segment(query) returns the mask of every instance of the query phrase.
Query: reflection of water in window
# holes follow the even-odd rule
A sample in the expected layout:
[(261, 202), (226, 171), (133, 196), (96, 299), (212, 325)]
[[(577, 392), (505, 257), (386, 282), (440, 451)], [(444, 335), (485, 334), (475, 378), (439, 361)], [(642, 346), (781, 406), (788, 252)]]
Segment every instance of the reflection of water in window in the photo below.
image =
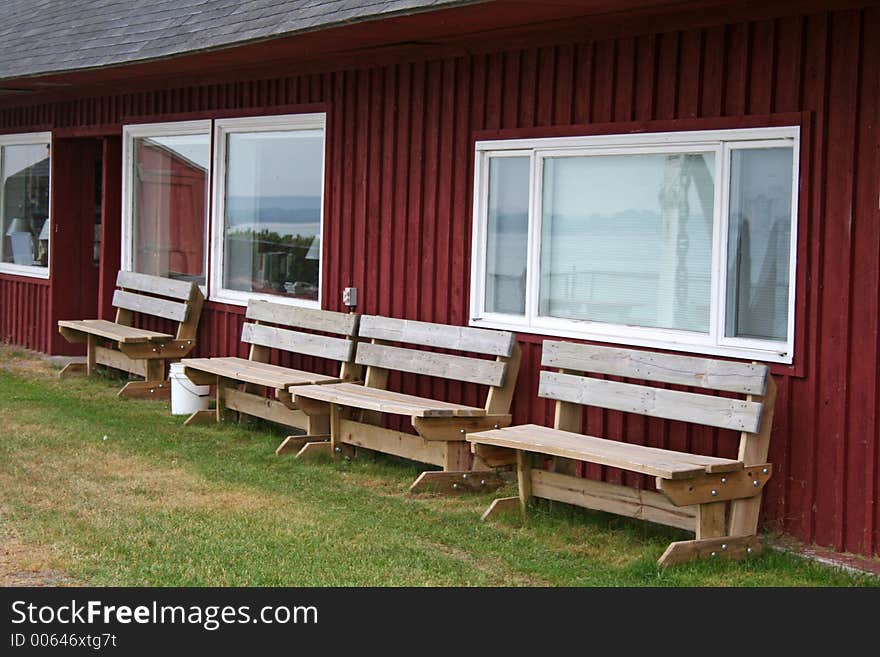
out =
[(318, 299), (323, 143), (323, 132), (319, 130), (254, 132), (228, 134), (225, 210), (225, 250), (224, 285), (231, 289), (279, 294), (314, 300)]
[(708, 331), (711, 275), (711, 255), (714, 191), (714, 156), (710, 153), (691, 154), (653, 154), (546, 158), (544, 167), (540, 307), (540, 315), (611, 323)]

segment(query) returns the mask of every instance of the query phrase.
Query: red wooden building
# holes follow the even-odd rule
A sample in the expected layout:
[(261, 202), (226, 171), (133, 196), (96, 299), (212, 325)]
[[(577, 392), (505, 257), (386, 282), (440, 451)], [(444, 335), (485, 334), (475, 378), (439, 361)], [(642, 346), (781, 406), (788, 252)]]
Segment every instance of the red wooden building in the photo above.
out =
[[(358, 311), (455, 324), (517, 329), (525, 356), (514, 407), (516, 422), (548, 423), (552, 407), (536, 398), (541, 339), (549, 335), (770, 362), (779, 387), (765, 514), (766, 526), (821, 545), (868, 555), (880, 553), (880, 204), (880, 6), (869, 2), (687, 0), (329, 3), (269, 2), (37, 2), (10, 0), (0, 8), (0, 221), (0, 339), (51, 354), (76, 353), (54, 329), (59, 319), (109, 315), (114, 278), (119, 267), (200, 281), (208, 296), (197, 347), (201, 355), (236, 354), (246, 299), (258, 295), (340, 310), (342, 287), (359, 288)], [(587, 417), (587, 431), (671, 448), (724, 453), (734, 449), (734, 436), (596, 411)], [(436, 394), (474, 404), (478, 390), (440, 382)], [(614, 479), (620, 473), (595, 469), (586, 474)]]

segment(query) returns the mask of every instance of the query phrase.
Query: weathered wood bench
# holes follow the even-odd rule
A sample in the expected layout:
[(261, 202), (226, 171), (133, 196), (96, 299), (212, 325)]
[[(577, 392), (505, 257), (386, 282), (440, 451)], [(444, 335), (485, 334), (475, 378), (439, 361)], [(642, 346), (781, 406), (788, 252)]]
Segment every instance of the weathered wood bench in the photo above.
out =
[[(298, 386), (289, 390), (306, 413), (330, 417), (330, 442), (308, 442), (298, 456), (303, 457), (318, 453), (351, 456), (358, 447), (441, 466), (445, 472), (424, 473), (414, 485), (414, 491), (427, 487), (452, 488), (498, 484), (490, 467), (480, 476), (469, 477), (474, 459), (465, 438), (467, 432), (510, 425), (509, 411), (520, 362), (520, 351), (513, 333), (372, 316), (362, 316), (359, 333), (360, 341), (354, 362), (366, 368), (365, 385), (343, 384)], [(474, 407), (387, 390), (389, 374), (391, 370), (489, 386), (485, 407)], [(418, 435), (381, 427), (382, 416), (389, 415), (407, 416)], [(471, 357), (418, 349), (413, 346), (474, 353), (495, 358)]]
[[(541, 371), (539, 396), (556, 401), (554, 428), (526, 425), (468, 434), (467, 440), (476, 445), (516, 450), (519, 497), (496, 499), (483, 516), (483, 520), (498, 512), (519, 508), (524, 514), (529, 497), (544, 498), (695, 531), (695, 540), (673, 542), (657, 562), (665, 566), (701, 557), (740, 557), (760, 551), (762, 544), (756, 535), (762, 490), (773, 470), (766, 464), (777, 389), (767, 366), (545, 340), (541, 364), (558, 371)], [(738, 457), (731, 459), (666, 450), (581, 434), (583, 405), (740, 431)], [(656, 477), (656, 492), (573, 476), (576, 460), (607, 466)], [(583, 376), (576, 373), (604, 375), (746, 395), (745, 399), (696, 393)], [(535, 467), (535, 457), (554, 459), (553, 471)]]
[[(237, 411), (240, 419), (250, 416), (259, 417), (283, 425), (298, 428), (314, 434), (329, 436), (328, 416), (306, 416), (294, 402), (289, 390), (292, 386), (325, 384), (353, 380), (359, 370), (352, 362), (360, 315), (297, 307), (261, 300), (251, 300), (245, 315), (250, 321), (243, 325), (241, 341), (250, 345), (249, 358), (230, 357), (183, 359), (184, 373), (197, 385), (214, 385), (216, 392), (216, 409), (206, 411), (197, 411), (186, 420), (185, 425), (207, 420), (220, 422), (230, 412)], [(272, 349), (340, 361), (340, 374), (333, 376), (269, 364)], [(286, 453), (305, 441), (299, 436), (290, 436), (279, 449), (278, 453)], [(272, 397), (262, 394), (267, 388)]]
[[(58, 322), (59, 332), (71, 343), (87, 343), (87, 363), (69, 363), (61, 372), (61, 376), (84, 373), (91, 376), (97, 365), (102, 365), (141, 376), (146, 380), (129, 382), (118, 392), (119, 396), (161, 399), (171, 396), (165, 363), (186, 356), (196, 346), (196, 335), (204, 298), (197, 284), (120, 270), (117, 277), (117, 288), (113, 297), (113, 304), (117, 309), (115, 321), (95, 319), (79, 320), (62, 320)], [(168, 319), (178, 323), (174, 334), (151, 331), (133, 327), (135, 313)]]

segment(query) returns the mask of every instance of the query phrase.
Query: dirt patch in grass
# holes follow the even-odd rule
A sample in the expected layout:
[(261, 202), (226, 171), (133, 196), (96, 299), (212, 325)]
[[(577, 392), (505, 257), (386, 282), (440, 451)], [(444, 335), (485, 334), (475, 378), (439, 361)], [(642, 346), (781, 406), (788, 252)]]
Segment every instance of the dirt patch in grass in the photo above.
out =
[(32, 587), (49, 586), (75, 586), (79, 583), (67, 575), (59, 566), (56, 556), (50, 547), (29, 544), (24, 542), (20, 538), (5, 521), (6, 513), (0, 509), (0, 586), (28, 586)]

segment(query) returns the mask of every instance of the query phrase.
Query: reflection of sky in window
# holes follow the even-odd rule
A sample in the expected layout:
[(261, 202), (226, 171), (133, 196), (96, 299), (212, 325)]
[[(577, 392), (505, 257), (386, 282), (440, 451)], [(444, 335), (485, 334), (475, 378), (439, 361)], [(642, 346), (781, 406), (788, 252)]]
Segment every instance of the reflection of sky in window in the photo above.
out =
[(209, 135), (203, 135), (182, 135), (155, 137), (143, 140), (147, 143), (154, 143), (166, 149), (174, 152), (205, 170), (209, 169), (210, 149)]
[(46, 144), (11, 145), (2, 147), (3, 153), (3, 176), (8, 177), (20, 172), (47, 158), (49, 154), (49, 150)]
[(226, 187), (226, 223), (228, 229), (267, 231), (285, 235), (317, 236), (320, 231), (323, 151), (324, 147), (323, 130), (298, 130), (251, 133), (233, 133), (228, 136)]
[(320, 194), (322, 178), (323, 132), (319, 130), (302, 130), (284, 132), (234, 133), (229, 135), (227, 162), (227, 196), (258, 196), (267, 197), (290, 196), (316, 196)]

